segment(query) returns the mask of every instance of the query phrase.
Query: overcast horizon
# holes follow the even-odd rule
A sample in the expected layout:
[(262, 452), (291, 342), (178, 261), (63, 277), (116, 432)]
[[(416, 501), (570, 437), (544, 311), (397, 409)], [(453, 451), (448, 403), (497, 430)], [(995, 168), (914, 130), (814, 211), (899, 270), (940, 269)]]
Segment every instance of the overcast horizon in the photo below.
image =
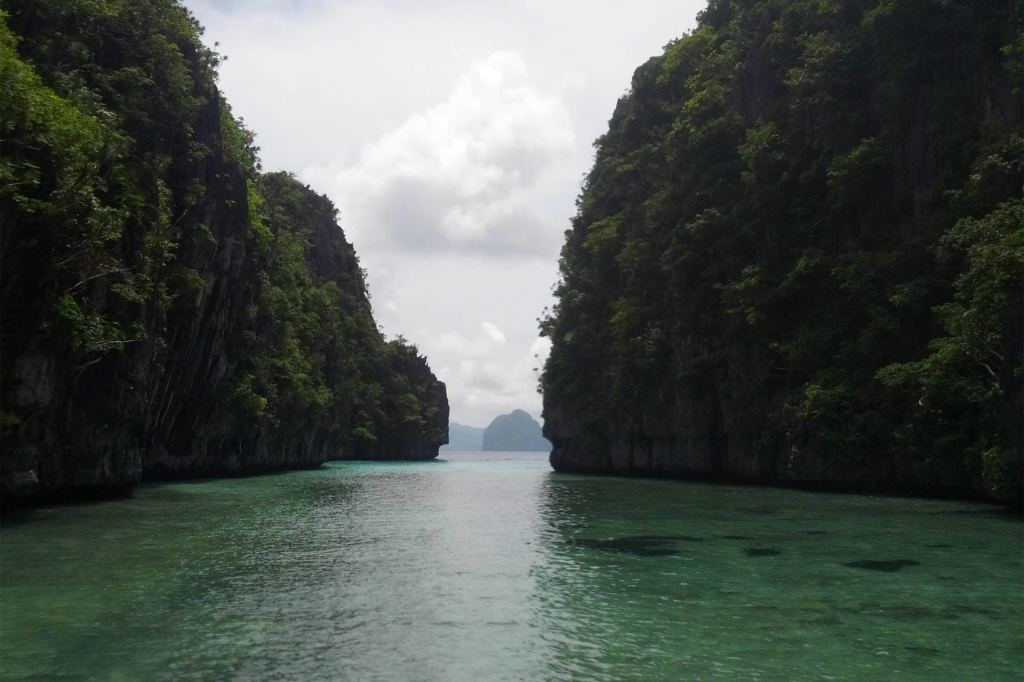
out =
[(484, 427), (496, 416), (520, 408), (539, 419), (541, 410), (536, 371), (547, 352), (547, 341), (538, 337), (537, 319), (551, 302), (559, 252), (583, 177), (593, 164), (593, 140), (605, 132), (617, 99), (627, 90), (634, 69), (693, 26), (704, 1), (651, 0), (634, 3), (520, 0), (482, 4), (458, 0), (330, 3), (325, 0), (185, 0), (205, 29), (204, 42), (229, 58), (220, 67), (219, 85), (233, 110), (255, 134), (265, 171), (287, 170), (336, 203), (343, 228), (366, 270), (375, 317), (389, 337), (401, 335), (416, 345), (447, 388), (453, 422)]

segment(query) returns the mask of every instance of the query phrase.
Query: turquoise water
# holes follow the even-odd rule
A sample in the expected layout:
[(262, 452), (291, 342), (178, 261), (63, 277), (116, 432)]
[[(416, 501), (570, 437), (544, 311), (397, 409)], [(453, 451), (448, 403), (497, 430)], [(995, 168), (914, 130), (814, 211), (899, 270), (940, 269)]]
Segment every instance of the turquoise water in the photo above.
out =
[(879, 679), (972, 680), (1020, 679), (1024, 661), (1024, 525), (983, 505), (554, 474), (540, 455), (449, 454), (444, 461), (420, 463), (333, 463), (319, 470), (251, 478), (143, 486), (132, 499), (41, 509), (5, 520), (0, 531), (0, 676), (4, 679), (220, 680), (224, 679), (477, 680)]

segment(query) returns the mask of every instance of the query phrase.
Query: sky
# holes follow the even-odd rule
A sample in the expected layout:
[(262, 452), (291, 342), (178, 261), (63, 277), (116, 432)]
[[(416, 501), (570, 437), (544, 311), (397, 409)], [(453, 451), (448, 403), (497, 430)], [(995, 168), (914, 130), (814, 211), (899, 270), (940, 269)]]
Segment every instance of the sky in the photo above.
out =
[(234, 110), (256, 134), (264, 171), (288, 170), (338, 206), (341, 225), (366, 269), (375, 318), (389, 337), (400, 335), (415, 344), (447, 387), (452, 421), (480, 427), (518, 407), (540, 418), (537, 370), (548, 352), (547, 340), (538, 337), (538, 317), (552, 304), (559, 252), (585, 174), (593, 163), (593, 141), (604, 132), (617, 100), (628, 88), (633, 70), (692, 27), (705, 0), (274, 0), (184, 0), (206, 29), (204, 40), (228, 58), (220, 67), (219, 85)]

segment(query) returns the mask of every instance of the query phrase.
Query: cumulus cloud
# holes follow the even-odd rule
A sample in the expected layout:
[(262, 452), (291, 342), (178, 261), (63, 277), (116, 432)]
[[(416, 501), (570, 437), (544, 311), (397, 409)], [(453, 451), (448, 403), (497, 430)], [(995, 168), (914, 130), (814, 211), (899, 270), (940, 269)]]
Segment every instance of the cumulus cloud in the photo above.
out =
[(452, 408), (461, 414), (468, 415), (480, 426), (484, 426), (495, 416), (517, 409), (523, 409), (537, 417), (541, 413), (541, 401), (537, 392), (538, 372), (538, 355), (546, 353), (544, 340), (538, 340), (531, 345), (525, 354), (520, 346), (511, 363), (506, 353), (495, 353), (479, 357), (472, 357), (461, 360), (454, 368), (445, 366), (442, 378), (460, 389), (458, 393), (450, 396)]
[(399, 127), (365, 147), (355, 163), (334, 172), (325, 168), (308, 168), (303, 176), (327, 182), (357, 243), (407, 252), (467, 252), (494, 255), (548, 254), (562, 232), (549, 216), (541, 217), (531, 192), (550, 169), (574, 150), (575, 136), (567, 110), (559, 98), (540, 92), (532, 83), (524, 60), (516, 52), (502, 51), (476, 63), (463, 75), (445, 100), (406, 119)]
[(443, 354), (452, 354), (457, 357), (466, 358), (476, 358), (485, 357), (505, 346), (506, 340), (504, 332), (495, 324), (485, 321), (480, 324), (480, 332), (473, 336), (467, 336), (455, 331), (446, 331), (434, 334), (428, 330), (421, 331), (430, 350)]
[(531, 345), (529, 355), (533, 363), (532, 371), (539, 372), (549, 356), (551, 348), (551, 340), (546, 337), (538, 337)]
[(535, 334), (517, 334), (510, 339), (496, 323), (484, 321), (471, 333), (420, 328), (414, 334), (420, 350), (433, 363), (435, 373), (449, 386), (449, 398), (453, 412), (461, 415), (455, 421), (485, 426), (496, 416), (514, 409), (524, 409), (536, 416), (540, 416), (541, 402), (537, 391), (538, 371), (551, 345), (547, 339), (537, 338)]
[(504, 332), (495, 324), (485, 321), (481, 326), (484, 331), (495, 344), (503, 346), (506, 342), (506, 338)]

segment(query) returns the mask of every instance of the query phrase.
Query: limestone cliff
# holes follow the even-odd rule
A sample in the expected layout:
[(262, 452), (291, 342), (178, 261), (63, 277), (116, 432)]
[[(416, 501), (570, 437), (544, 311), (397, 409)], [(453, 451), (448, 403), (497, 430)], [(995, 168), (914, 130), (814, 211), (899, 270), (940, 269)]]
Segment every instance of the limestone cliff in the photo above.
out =
[(330, 202), (284, 173), (261, 174), (251, 133), (235, 120), (214, 84), (217, 55), (198, 42), (201, 30), (185, 9), (171, 0), (127, 1), (116, 11), (88, 3), (8, 2), (0, 26), (0, 77), (6, 85), (0, 112), (4, 127), (0, 156), (0, 267), (0, 425), (3, 429), (0, 475), (4, 505), (25, 498), (104, 493), (149, 478), (241, 473), (316, 466), (328, 459), (366, 455), (380, 458), (433, 457), (446, 438), (448, 405), (445, 390), (412, 345), (383, 339), (372, 316), (362, 272)]
[(1014, 2), (817, 3), (774, 0), (713, 0), (693, 30), (637, 69), (602, 138), (563, 248), (556, 306), (541, 328), (553, 344), (543, 375), (545, 434), (553, 443), (551, 462), (557, 470), (700, 477), (853, 489), (979, 496), (1020, 505), (1022, 494), (1022, 334), (1024, 113), (1022, 97), (1021, 5)]

